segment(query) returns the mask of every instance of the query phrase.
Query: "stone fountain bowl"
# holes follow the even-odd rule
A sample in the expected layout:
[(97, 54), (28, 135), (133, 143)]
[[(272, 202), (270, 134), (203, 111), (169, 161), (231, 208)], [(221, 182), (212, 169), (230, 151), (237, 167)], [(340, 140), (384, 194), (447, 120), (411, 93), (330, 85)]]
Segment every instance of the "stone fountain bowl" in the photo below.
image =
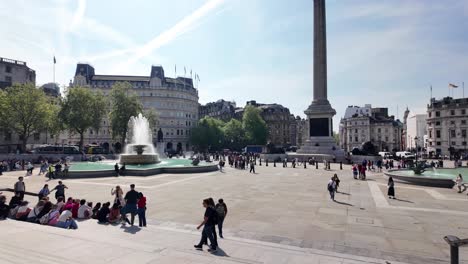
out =
[(120, 157), (120, 163), (123, 164), (123, 163), (128, 164), (153, 164), (158, 163), (160, 162), (158, 154), (154, 154), (150, 153), (146, 154), (145, 153), (141, 154), (121, 154)]

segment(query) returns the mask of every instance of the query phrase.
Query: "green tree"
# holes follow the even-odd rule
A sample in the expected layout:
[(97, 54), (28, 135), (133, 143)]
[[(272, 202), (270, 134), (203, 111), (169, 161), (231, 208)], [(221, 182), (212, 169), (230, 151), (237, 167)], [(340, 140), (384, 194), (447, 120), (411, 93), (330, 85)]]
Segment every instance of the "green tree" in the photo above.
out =
[(232, 119), (228, 122), (227, 122), (223, 128), (225, 142), (225, 146), (230, 149), (232, 150), (236, 150), (240, 151), (245, 145), (245, 132), (242, 126), (241, 122), (235, 119)]
[(80, 135), (79, 147), (82, 151), (83, 149), (84, 134), (88, 128), (93, 128), (98, 130), (103, 117), (104, 117), (107, 110), (107, 103), (102, 93), (96, 92), (92, 92), (90, 89), (82, 87), (72, 87), (69, 91), (66, 97), (62, 102), (62, 106), (59, 113), (59, 116), (68, 130), (72, 133), (76, 133)]
[(111, 93), (111, 105), (110, 120), (112, 133), (112, 137), (120, 139), (121, 143), (125, 144), (126, 137), (128, 129), (128, 124), (130, 117), (135, 116), (142, 112), (142, 105), (137, 96), (132, 90), (131, 84), (127, 82), (119, 82), (113, 85)]
[(246, 138), (247, 144), (258, 145), (262, 145), (266, 144), (268, 135), (268, 128), (265, 121), (263, 119), (260, 114), (261, 110), (252, 106), (247, 106), (244, 110), (242, 121), (242, 125), (245, 131)]
[(209, 117), (203, 117), (198, 123), (196, 127), (192, 129), (190, 139), (192, 145), (196, 147), (199, 151), (214, 150), (220, 150), (224, 141), (223, 129), (224, 123), (223, 121)]
[(25, 151), (28, 140), (33, 133), (38, 133), (45, 128), (48, 121), (52, 116), (50, 103), (48, 101), (46, 96), (42, 90), (38, 89), (31, 83), (25, 84), (15, 84), (11, 87), (7, 88), (4, 92), (0, 93), (0, 119), (3, 127), (18, 134), (21, 140), (21, 151)]
[(159, 123), (159, 117), (157, 113), (154, 109), (151, 108), (144, 111), (143, 116), (146, 117), (149, 123), (149, 127), (152, 132), (153, 130), (153, 136), (155, 136), (154, 130), (156, 129)]

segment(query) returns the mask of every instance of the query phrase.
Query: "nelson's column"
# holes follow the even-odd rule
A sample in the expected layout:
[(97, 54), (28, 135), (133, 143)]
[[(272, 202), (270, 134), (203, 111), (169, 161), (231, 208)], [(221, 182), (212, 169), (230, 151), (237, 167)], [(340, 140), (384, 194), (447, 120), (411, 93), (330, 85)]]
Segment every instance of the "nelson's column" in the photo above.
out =
[(333, 116), (337, 113), (330, 104), (327, 98), (327, 64), (326, 41), (326, 23), (325, 0), (314, 0), (314, 62), (313, 85), (313, 100), (311, 104), (304, 112), (307, 116), (307, 131), (308, 129), (307, 139), (298, 151), (299, 154), (321, 158), (342, 160), (344, 157), (344, 151), (338, 147), (333, 137)]

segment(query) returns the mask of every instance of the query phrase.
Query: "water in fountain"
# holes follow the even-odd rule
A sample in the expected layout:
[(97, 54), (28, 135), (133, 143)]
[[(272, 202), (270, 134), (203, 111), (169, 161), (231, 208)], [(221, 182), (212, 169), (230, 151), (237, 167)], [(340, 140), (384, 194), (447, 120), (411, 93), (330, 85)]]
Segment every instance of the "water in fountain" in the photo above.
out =
[(159, 162), (158, 154), (156, 154), (154, 147), (152, 143), (152, 135), (148, 120), (141, 113), (135, 117), (131, 117), (129, 121), (129, 129), (127, 135), (127, 143), (125, 149), (125, 153), (120, 156), (120, 163), (133, 164), (144, 164), (155, 163)]

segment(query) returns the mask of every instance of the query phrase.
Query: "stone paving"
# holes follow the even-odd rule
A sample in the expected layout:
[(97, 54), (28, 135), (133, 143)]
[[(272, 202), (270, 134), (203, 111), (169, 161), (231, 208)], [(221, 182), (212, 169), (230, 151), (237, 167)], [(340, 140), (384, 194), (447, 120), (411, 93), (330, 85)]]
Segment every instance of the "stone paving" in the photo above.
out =
[[(396, 183), (397, 200), (389, 200), (386, 196), (386, 177), (381, 173), (369, 173), (367, 182), (352, 179), (350, 166), (345, 165), (341, 171), (338, 165), (332, 163), (332, 171), (312, 168), (290, 168), (274, 167), (256, 166), (257, 174), (229, 168), (225, 171), (199, 174), (165, 174), (149, 177), (119, 177), (111, 178), (63, 180), (69, 188), (67, 195), (95, 202), (111, 200), (110, 189), (119, 183), (126, 191), (130, 183), (135, 183), (137, 190), (142, 191), (148, 198), (148, 218), (152, 228), (178, 234), (189, 232), (192, 237), (181, 238), (179, 248), (190, 250), (199, 237), (194, 226), (200, 222), (203, 212), (201, 202), (204, 197), (225, 198), (229, 211), (225, 224), (227, 239), (220, 241), (220, 246), (229, 255), (238, 255), (240, 259), (254, 261), (240, 263), (318, 263), (318, 257), (311, 251), (327, 252), (329, 258), (344, 253), (348, 261), (359, 261), (355, 258), (372, 258), (361, 261), (380, 263), (392, 262), (417, 263), (447, 263), (449, 259), (449, 248), (442, 237), (449, 234), (465, 238), (468, 234), (468, 196), (449, 189), (423, 187)], [(286, 258), (274, 258), (275, 262), (261, 260), (265, 250), (244, 245), (246, 252), (229, 252), (223, 246), (233, 239), (238, 243), (265, 243), (307, 251), (312, 262), (291, 261), (289, 251), (281, 252)], [(341, 183), (336, 203), (330, 200), (326, 189), (327, 182), (334, 173), (340, 175)], [(48, 181), (44, 177), (31, 176), (25, 180), (29, 191), (37, 192), (46, 181), (53, 188), (57, 180)], [(0, 188), (12, 187), (18, 176), (25, 172), (9, 172), (0, 177)], [(73, 233), (89, 232), (89, 229), (101, 229), (95, 222), (80, 223), (81, 228)], [(462, 262), (468, 263), (468, 249), (460, 249)], [(348, 263), (337, 256), (331, 263)], [(2, 227), (12, 225), (11, 221), (0, 223)], [(142, 230), (137, 234), (145, 234), (146, 230)], [(32, 202), (36, 198), (28, 197)]]

